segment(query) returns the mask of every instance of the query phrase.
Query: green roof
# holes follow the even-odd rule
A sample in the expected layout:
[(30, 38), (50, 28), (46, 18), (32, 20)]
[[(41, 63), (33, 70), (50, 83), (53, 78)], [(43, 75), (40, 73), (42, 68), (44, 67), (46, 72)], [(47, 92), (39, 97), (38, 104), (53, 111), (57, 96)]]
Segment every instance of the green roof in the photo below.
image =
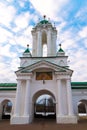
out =
[(57, 51), (60, 52), (64, 52), (62, 48), (61, 48)]
[(87, 82), (71, 82), (71, 86), (87, 86)]
[(87, 82), (71, 82), (72, 89), (87, 89)]
[[(17, 86), (17, 83), (0, 83), (0, 91), (6, 91), (9, 90), (7, 91), (16, 90)], [(87, 82), (71, 82), (71, 85), (72, 89), (87, 89)]]
[(49, 23), (49, 21), (44, 19), (45, 20), (40, 21), (41, 24), (45, 24)]
[(30, 51), (28, 47), (24, 52), (25, 53), (30, 53)]
[(17, 85), (17, 83), (0, 83), (0, 87), (16, 87)]
[(18, 83), (0, 83), (0, 91), (8, 91), (6, 90), (11, 91), (16, 90), (17, 84)]

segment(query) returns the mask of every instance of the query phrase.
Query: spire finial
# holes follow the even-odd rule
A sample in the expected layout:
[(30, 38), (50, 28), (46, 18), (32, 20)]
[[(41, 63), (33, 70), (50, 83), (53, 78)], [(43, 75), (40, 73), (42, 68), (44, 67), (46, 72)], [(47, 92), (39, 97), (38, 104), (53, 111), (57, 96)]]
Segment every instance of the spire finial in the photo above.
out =
[(29, 48), (29, 44), (27, 44), (27, 48)]
[(59, 45), (61, 49), (61, 42)]
[(27, 44), (27, 48), (24, 52), (24, 55), (27, 55), (29, 58), (31, 55), (31, 53), (29, 48), (29, 44)]
[(45, 20), (46, 16), (46, 15), (43, 16)]
[(59, 45), (60, 47), (58, 51), (59, 52), (64, 52), (62, 48), (61, 47), (61, 42)]

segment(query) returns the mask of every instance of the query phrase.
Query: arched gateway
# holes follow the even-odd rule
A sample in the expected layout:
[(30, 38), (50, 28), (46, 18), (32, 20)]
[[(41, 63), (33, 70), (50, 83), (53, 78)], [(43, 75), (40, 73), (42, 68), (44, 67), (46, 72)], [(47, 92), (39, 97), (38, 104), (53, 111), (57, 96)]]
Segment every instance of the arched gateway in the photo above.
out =
[[(29, 46), (27, 46), (27, 48), (24, 53), (22, 57), (20, 57), (21, 61), (20, 66), (18, 71), (16, 71), (17, 81), (17, 88), (15, 106), (13, 115), (11, 117), (11, 124), (25, 124), (30, 123), (33, 121), (34, 115), (34, 101), (40, 93), (38, 92), (47, 92), (51, 94), (54, 96), (56, 103), (55, 101), (56, 107), (56, 122), (59, 123), (77, 123), (77, 119), (73, 112), (72, 100), (71, 83), (71, 78), (73, 71), (69, 69), (68, 65), (67, 64), (67, 56), (65, 56), (65, 52), (62, 50), (61, 45), (58, 51), (56, 51), (56, 44), (57, 32), (56, 27), (52, 26), (51, 22), (45, 19), (45, 16), (44, 19), (38, 23), (37, 24), (32, 30), (33, 43), (32, 44), (32, 54), (30, 53)], [(45, 44), (47, 48), (47, 56), (43, 57), (43, 45)]]

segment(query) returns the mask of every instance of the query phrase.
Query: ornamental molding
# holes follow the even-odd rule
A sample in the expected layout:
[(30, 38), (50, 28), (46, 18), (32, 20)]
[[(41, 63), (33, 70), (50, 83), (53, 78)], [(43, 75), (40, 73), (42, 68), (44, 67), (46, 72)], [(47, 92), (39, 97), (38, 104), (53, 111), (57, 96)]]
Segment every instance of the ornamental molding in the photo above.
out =
[(17, 80), (31, 80), (32, 74), (33, 73), (19, 73), (15, 74), (17, 75)]
[(67, 80), (71, 81), (71, 78), (69, 76), (65, 76), (61, 75), (63, 76), (58, 76), (57, 75), (56, 80)]
[(60, 76), (64, 75), (67, 76), (71, 77), (71, 74), (73, 73), (69, 72), (57, 72), (59, 71), (55, 72), (55, 75)]
[(66, 75), (71, 75), (73, 71), (64, 67), (57, 65), (48, 61), (38, 61), (38, 62), (31, 65), (25, 67), (17, 71), (16, 70), (16, 75), (19, 75), (20, 73), (25, 76), (30, 76), (30, 72), (31, 73), (36, 70), (42, 70), (43, 68), (47, 69), (46, 68), (49, 70), (55, 71), (57, 75), (58, 72), (58, 75), (62, 75), (60, 74), (64, 75), (68, 74)]

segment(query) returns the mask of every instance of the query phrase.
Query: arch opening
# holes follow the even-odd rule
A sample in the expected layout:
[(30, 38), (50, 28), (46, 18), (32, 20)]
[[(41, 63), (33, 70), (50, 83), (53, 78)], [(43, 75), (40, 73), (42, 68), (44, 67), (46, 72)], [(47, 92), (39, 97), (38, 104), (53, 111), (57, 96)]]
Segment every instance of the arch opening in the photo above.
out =
[(47, 35), (45, 31), (43, 31), (42, 34), (42, 51), (43, 55), (42, 53), (43, 57), (45, 57), (47, 56)]
[(80, 100), (78, 103), (78, 115), (79, 119), (87, 119), (87, 100)]
[(8, 99), (4, 100), (1, 104), (2, 108), (2, 119), (10, 119), (11, 115), (12, 107), (12, 102), (9, 100)]
[(56, 115), (56, 110), (55, 97), (54, 98), (53, 93), (52, 95), (49, 91), (43, 90), (44, 91), (40, 91), (35, 94), (34, 99), (34, 118), (50, 118), (55, 119)]

